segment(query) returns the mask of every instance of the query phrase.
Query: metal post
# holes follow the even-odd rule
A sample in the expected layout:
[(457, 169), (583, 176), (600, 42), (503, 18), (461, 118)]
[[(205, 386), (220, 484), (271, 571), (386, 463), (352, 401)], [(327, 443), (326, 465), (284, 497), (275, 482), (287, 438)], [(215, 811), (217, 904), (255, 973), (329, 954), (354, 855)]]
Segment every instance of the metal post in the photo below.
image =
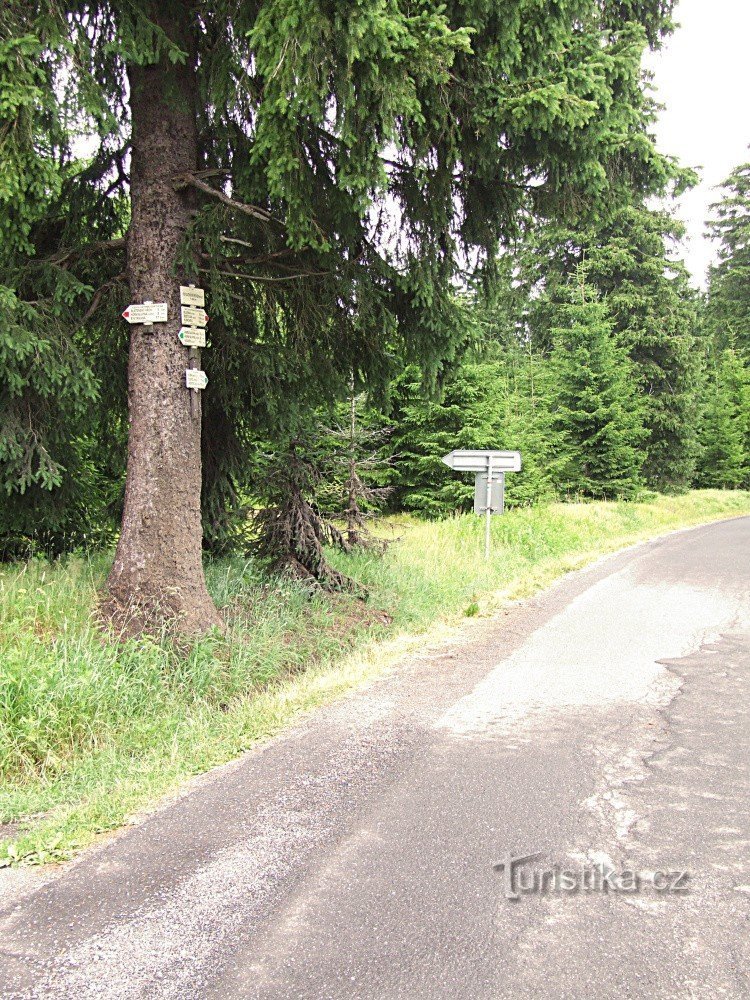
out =
[(491, 519), (492, 491), (492, 458), (488, 455), (486, 497), (485, 524), (485, 559), (490, 560)]

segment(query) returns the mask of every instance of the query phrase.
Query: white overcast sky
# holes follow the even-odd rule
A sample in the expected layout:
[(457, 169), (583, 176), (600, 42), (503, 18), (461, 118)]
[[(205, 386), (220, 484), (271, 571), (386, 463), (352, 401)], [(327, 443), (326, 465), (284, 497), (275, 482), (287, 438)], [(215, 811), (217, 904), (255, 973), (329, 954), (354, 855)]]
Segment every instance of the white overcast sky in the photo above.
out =
[(687, 240), (682, 254), (697, 284), (704, 284), (706, 268), (713, 258), (716, 249), (704, 235), (704, 223), (709, 213), (709, 205), (718, 199), (717, 185), (721, 183), (735, 166), (750, 159), (750, 0), (680, 0), (675, 15), (680, 26), (661, 51), (647, 56), (646, 66), (653, 72), (657, 98), (664, 106), (657, 129), (657, 142), (662, 152), (676, 155), (684, 165), (700, 168), (701, 184), (680, 199), (678, 214), (688, 225)]

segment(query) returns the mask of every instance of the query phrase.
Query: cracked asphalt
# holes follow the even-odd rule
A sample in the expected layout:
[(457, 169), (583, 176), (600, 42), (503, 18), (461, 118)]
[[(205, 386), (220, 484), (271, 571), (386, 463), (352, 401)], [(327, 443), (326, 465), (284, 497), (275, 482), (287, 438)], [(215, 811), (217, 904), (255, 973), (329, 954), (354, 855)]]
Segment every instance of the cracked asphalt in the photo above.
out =
[[(19, 893), (2, 880), (0, 993), (3, 997), (120, 998), (363, 998), (749, 998), (750, 979), (750, 519), (743, 518), (678, 533), (610, 557), (491, 620), (469, 622), (451, 644), (427, 649), (381, 680), (310, 717), (285, 735), (200, 779), (183, 795), (49, 879), (41, 873)], [(506, 898), (508, 856), (540, 854), (514, 871), (515, 899)], [(682, 873), (678, 891), (664, 889), (667, 873)]]

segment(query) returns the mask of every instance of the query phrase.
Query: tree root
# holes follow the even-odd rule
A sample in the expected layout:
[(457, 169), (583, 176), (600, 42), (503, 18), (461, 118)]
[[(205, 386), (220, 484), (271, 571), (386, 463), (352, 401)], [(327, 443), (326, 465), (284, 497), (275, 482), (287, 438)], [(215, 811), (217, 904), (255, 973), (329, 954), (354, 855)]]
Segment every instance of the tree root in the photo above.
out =
[(183, 639), (202, 636), (213, 630), (224, 633), (225, 625), (217, 610), (210, 601), (190, 601), (177, 588), (170, 593), (166, 588), (152, 594), (139, 594), (137, 598), (122, 599), (110, 589), (102, 593), (95, 612), (97, 622), (102, 630), (117, 641), (122, 642), (145, 635), (162, 637), (169, 636)]

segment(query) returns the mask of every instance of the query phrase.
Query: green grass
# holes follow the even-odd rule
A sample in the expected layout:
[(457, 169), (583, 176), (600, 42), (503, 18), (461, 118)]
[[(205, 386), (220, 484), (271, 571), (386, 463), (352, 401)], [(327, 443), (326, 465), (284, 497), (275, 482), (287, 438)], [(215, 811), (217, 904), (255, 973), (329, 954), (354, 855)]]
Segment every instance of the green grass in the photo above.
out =
[(109, 557), (69, 558), (52, 564), (39, 560), (0, 569), (0, 822), (13, 825), (0, 832), (0, 862), (39, 863), (67, 858), (104, 831), (115, 829), (189, 777), (227, 760), (274, 733), (307, 711), (389, 668), (431, 630), (434, 638), (467, 617), (486, 613), (506, 601), (528, 595), (564, 573), (616, 548), (684, 526), (750, 512), (750, 492), (701, 491), (677, 498), (658, 497), (646, 503), (561, 504), (516, 510), (493, 520), (493, 559), (483, 561), (482, 521), (471, 514), (432, 524), (401, 519), (388, 526), (396, 538), (383, 558), (367, 553), (333, 557), (338, 566), (371, 589), (367, 605), (348, 597), (307, 594), (300, 586), (266, 579), (251, 561), (225, 561), (208, 566), (209, 587), (229, 623), (227, 638), (204, 638), (188, 648), (175, 646), (162, 636), (113, 645), (95, 628), (92, 613), (96, 589), (105, 578)]

